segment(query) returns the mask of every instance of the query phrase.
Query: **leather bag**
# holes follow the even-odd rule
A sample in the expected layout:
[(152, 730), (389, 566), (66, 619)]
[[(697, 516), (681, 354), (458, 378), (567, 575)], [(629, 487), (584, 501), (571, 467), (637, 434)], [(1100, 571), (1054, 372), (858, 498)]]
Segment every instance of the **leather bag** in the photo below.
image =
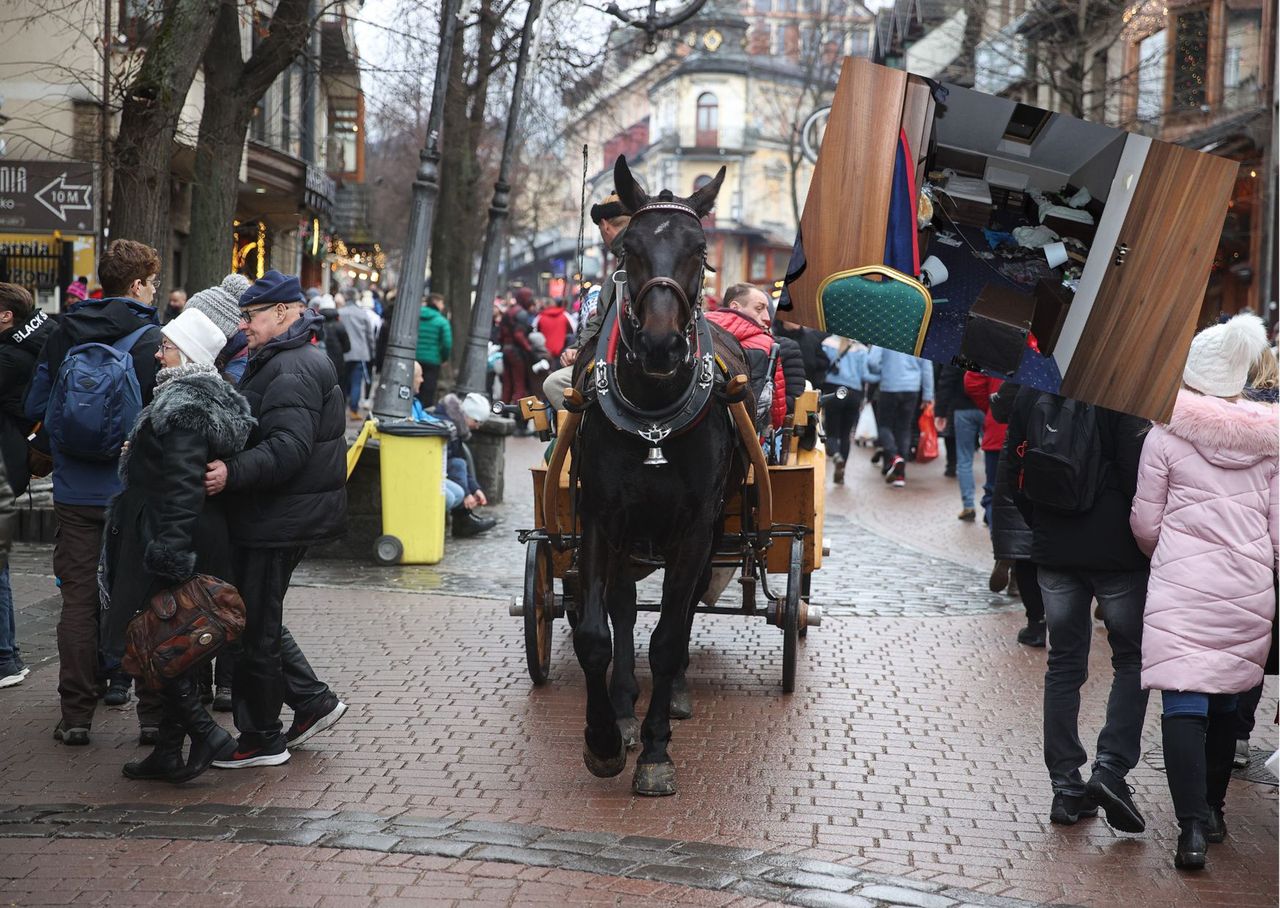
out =
[(210, 661), (228, 644), (239, 638), (245, 627), (245, 604), (237, 589), (229, 583), (207, 575), (197, 575), (181, 585), (161, 591), (152, 597), (146, 608), (131, 620), (126, 629), (126, 652), (121, 666), (143, 686), (152, 690), (162, 688), (168, 681)]

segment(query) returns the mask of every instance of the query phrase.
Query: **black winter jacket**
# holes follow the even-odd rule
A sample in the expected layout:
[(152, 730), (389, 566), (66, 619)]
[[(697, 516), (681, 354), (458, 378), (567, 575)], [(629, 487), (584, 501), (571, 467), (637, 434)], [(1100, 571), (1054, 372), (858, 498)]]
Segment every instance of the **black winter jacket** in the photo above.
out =
[(160, 373), (162, 377), (173, 374), (158, 386), (153, 402), (143, 410), (131, 434), (128, 448), (121, 458), (120, 474), (124, 487), (108, 508), (103, 554), (103, 586), (108, 592), (101, 615), (102, 650), (117, 661), (123, 654), (126, 624), (146, 606), (151, 596), (200, 572), (235, 582), (224, 495), (206, 499), (203, 481), (208, 461), (229, 458), (242, 449), (254, 424), (247, 401), (214, 370), (199, 370), (186, 366)]
[[(1014, 500), (1010, 477), (1008, 436), (999, 458), (993, 494), (991, 517), (991, 531), (993, 554), (997, 560), (1030, 560), (1032, 548), (1032, 532)], [(1006, 381), (990, 398), (990, 413), (997, 422), (1007, 423), (1011, 416), (1015, 399), (1021, 388), (1018, 384)], [(1027, 389), (1034, 399), (1035, 389)]]
[(795, 407), (795, 400), (805, 391), (806, 373), (804, 357), (799, 343), (787, 337), (775, 337), (779, 347), (779, 359), (782, 365), (785, 384), (786, 408), (788, 414), (793, 414)]
[(1129, 515), (1136, 488), (1138, 467), (1144, 436), (1149, 424), (1145, 419), (1094, 406), (1103, 463), (1108, 464), (1103, 485), (1091, 510), (1082, 514), (1066, 513), (1036, 505), (1018, 491), (1016, 479), (1024, 466), (1018, 448), (1025, 439), (1028, 420), (1040, 392), (1025, 387), (1017, 395), (1009, 423), (1006, 442), (1013, 485), (1013, 498), (1032, 531), (1031, 559), (1039, 565), (1052, 568), (1106, 571), (1137, 571), (1149, 568), (1149, 561), (1138, 548), (1130, 529)]
[(965, 392), (964, 387), (965, 370), (949, 365), (942, 365), (937, 380), (934, 408), (935, 416), (951, 419), (957, 410), (981, 410)]
[(345, 374), (345, 354), (351, 350), (351, 342), (346, 327), (339, 321), (337, 309), (320, 310), (323, 322), (320, 328), (319, 338), (327, 354), (334, 366), (336, 376)]
[(56, 323), (43, 312), (38, 310), (27, 321), (0, 335), (0, 452), (11, 488), (15, 495), (21, 495), (27, 488), (30, 477), (27, 465), (27, 438), (35, 424), (24, 412), (24, 399), (29, 385), (34, 375), (38, 357)]
[[(822, 343), (829, 335), (823, 332), (801, 326), (791, 329), (787, 328), (780, 322), (776, 322), (774, 326), (775, 337), (791, 339), (798, 344), (803, 360), (805, 377), (814, 388), (822, 388), (830, 364), (830, 360)], [(792, 383), (788, 378), (788, 387)]]
[(258, 422), (246, 449), (227, 462), (227, 491), (235, 494), (230, 509), (232, 539), (237, 546), (276, 547), (302, 547), (336, 539), (345, 533), (347, 504), (346, 477), (345, 403), (330, 358), (313, 342), (321, 316), (306, 310), (284, 334), (255, 351), (239, 388)]

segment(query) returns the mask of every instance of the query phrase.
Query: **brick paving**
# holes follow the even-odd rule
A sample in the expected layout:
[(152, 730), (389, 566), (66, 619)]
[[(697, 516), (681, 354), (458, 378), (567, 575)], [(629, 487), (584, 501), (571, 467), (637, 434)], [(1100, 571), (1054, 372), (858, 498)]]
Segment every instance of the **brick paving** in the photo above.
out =
[[(56, 715), (56, 669), (47, 650), (53, 610), (47, 567), (36, 547), (15, 554), (21, 640), (37, 664), (26, 684), (0, 692), (0, 806), (45, 805), (46, 813), (5, 824), (30, 837), (0, 838), (0, 902), (62, 904), (251, 901), (286, 904), (452, 901), (751, 905), (750, 899), (849, 905), (1000, 897), (1055, 904), (1274, 906), (1277, 892), (1275, 787), (1237, 780), (1228, 797), (1229, 840), (1211, 851), (1209, 870), (1198, 877), (1180, 876), (1170, 867), (1175, 825), (1159, 760), (1158, 709), (1148, 711), (1144, 759), (1129, 777), (1150, 824), (1144, 836), (1115, 835), (1100, 819), (1062, 830), (1047, 823), (1049, 789), (1039, 750), (1043, 652), (1020, 648), (1012, 639), (1022, 619), (1014, 601), (986, 593), (982, 528), (952, 524), (954, 490), (935, 463), (911, 474), (907, 490), (893, 491), (862, 478), (850, 465), (850, 486), (832, 494), (833, 544), (846, 560), (829, 562), (814, 596), (841, 607), (802, 646), (795, 695), (780, 694), (781, 633), (759, 621), (707, 615), (695, 625), (691, 673), (697, 716), (675, 727), (672, 752), (680, 767), (680, 793), (669, 799), (633, 799), (627, 774), (611, 780), (592, 779), (580, 764), (583, 685), (565, 626), (557, 627), (550, 684), (534, 689), (527, 680), (519, 620), (507, 617), (504, 600), (387, 590), (359, 571), (308, 564), (310, 585), (289, 594), (288, 621), (316, 667), (353, 706), (341, 725), (301, 749), (284, 768), (210, 773), (183, 787), (130, 782), (118, 767), (137, 754), (133, 707), (100, 712), (89, 748), (62, 748), (49, 737)], [(529, 866), (526, 846), (530, 829), (630, 837), (735, 848), (797, 863), (785, 891), (736, 889), (751, 880), (708, 859), (686, 880), (628, 878), (657, 844), (637, 838), (601, 872)], [(396, 854), (386, 817), (431, 822), (509, 823), (516, 840), (467, 857)], [(250, 841), (191, 841), (171, 811), (210, 805), (262, 808), (277, 819)], [(483, 586), (456, 573), (460, 558), (508, 577), (520, 570), (519, 550), (505, 533), (473, 546), (451, 543), (440, 588), (483, 595)], [(131, 838), (128, 823), (101, 821), (98, 839), (68, 838), (57, 808), (78, 812), (89, 804), (149, 810), (148, 831), (172, 832), (174, 841)], [(351, 849), (289, 839), (309, 818), (280, 819), (286, 810), (359, 811), (379, 816), (364, 827), (347, 820)], [(1097, 634), (1081, 725), (1099, 727), (1109, 671), (1104, 634)], [(1271, 680), (1259, 711), (1258, 746), (1275, 746), (1276, 686)], [(857, 878), (856, 887), (813, 893), (815, 878), (853, 874), (905, 879), (909, 888)], [(912, 519), (875, 505), (891, 494)], [(935, 541), (957, 532), (964, 542), (952, 552)], [(636, 636), (644, 641), (655, 617), (644, 615)]]

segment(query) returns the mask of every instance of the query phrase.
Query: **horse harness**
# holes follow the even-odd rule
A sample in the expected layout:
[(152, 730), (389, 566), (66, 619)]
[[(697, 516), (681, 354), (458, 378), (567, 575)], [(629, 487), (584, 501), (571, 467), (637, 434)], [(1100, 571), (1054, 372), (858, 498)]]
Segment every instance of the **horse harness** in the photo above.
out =
[[(713, 397), (727, 401), (728, 366), (714, 351), (711, 326), (702, 312), (702, 279), (708, 266), (704, 257), (698, 281), (698, 296), (693, 302), (678, 281), (666, 276), (656, 276), (646, 281), (633, 300), (629, 298), (626, 272), (621, 267), (613, 274), (615, 303), (605, 314), (600, 333), (604, 350), (584, 370), (583, 404), (578, 409), (585, 411), (595, 404), (614, 428), (645, 441), (649, 447), (644, 465), (654, 466), (667, 464), (660, 445), (695, 428), (710, 411)], [(641, 326), (635, 310), (646, 294), (660, 287), (672, 291), (690, 312), (683, 332), (688, 350), (685, 363), (693, 366), (689, 385), (672, 405), (659, 410), (646, 410), (627, 399), (617, 379), (617, 354), (621, 346), (630, 360), (634, 361), (635, 355), (623, 323), (623, 317), (633, 332)], [(650, 211), (669, 211), (687, 215), (700, 221), (694, 209), (676, 202), (660, 201), (645, 205), (635, 212), (632, 219)]]

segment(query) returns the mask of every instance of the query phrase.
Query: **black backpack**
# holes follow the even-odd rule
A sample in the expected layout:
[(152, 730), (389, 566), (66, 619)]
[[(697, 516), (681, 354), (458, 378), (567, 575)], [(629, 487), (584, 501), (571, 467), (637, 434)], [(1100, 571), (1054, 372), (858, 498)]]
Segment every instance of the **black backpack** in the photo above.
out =
[(1035, 504), (1063, 512), (1080, 513), (1091, 510), (1103, 485), (1107, 465), (1102, 457), (1096, 408), (1089, 404), (1042, 392), (1037, 398), (1027, 423), (1025, 440), (1020, 444), (1018, 453), (1023, 464), (1018, 487)]

